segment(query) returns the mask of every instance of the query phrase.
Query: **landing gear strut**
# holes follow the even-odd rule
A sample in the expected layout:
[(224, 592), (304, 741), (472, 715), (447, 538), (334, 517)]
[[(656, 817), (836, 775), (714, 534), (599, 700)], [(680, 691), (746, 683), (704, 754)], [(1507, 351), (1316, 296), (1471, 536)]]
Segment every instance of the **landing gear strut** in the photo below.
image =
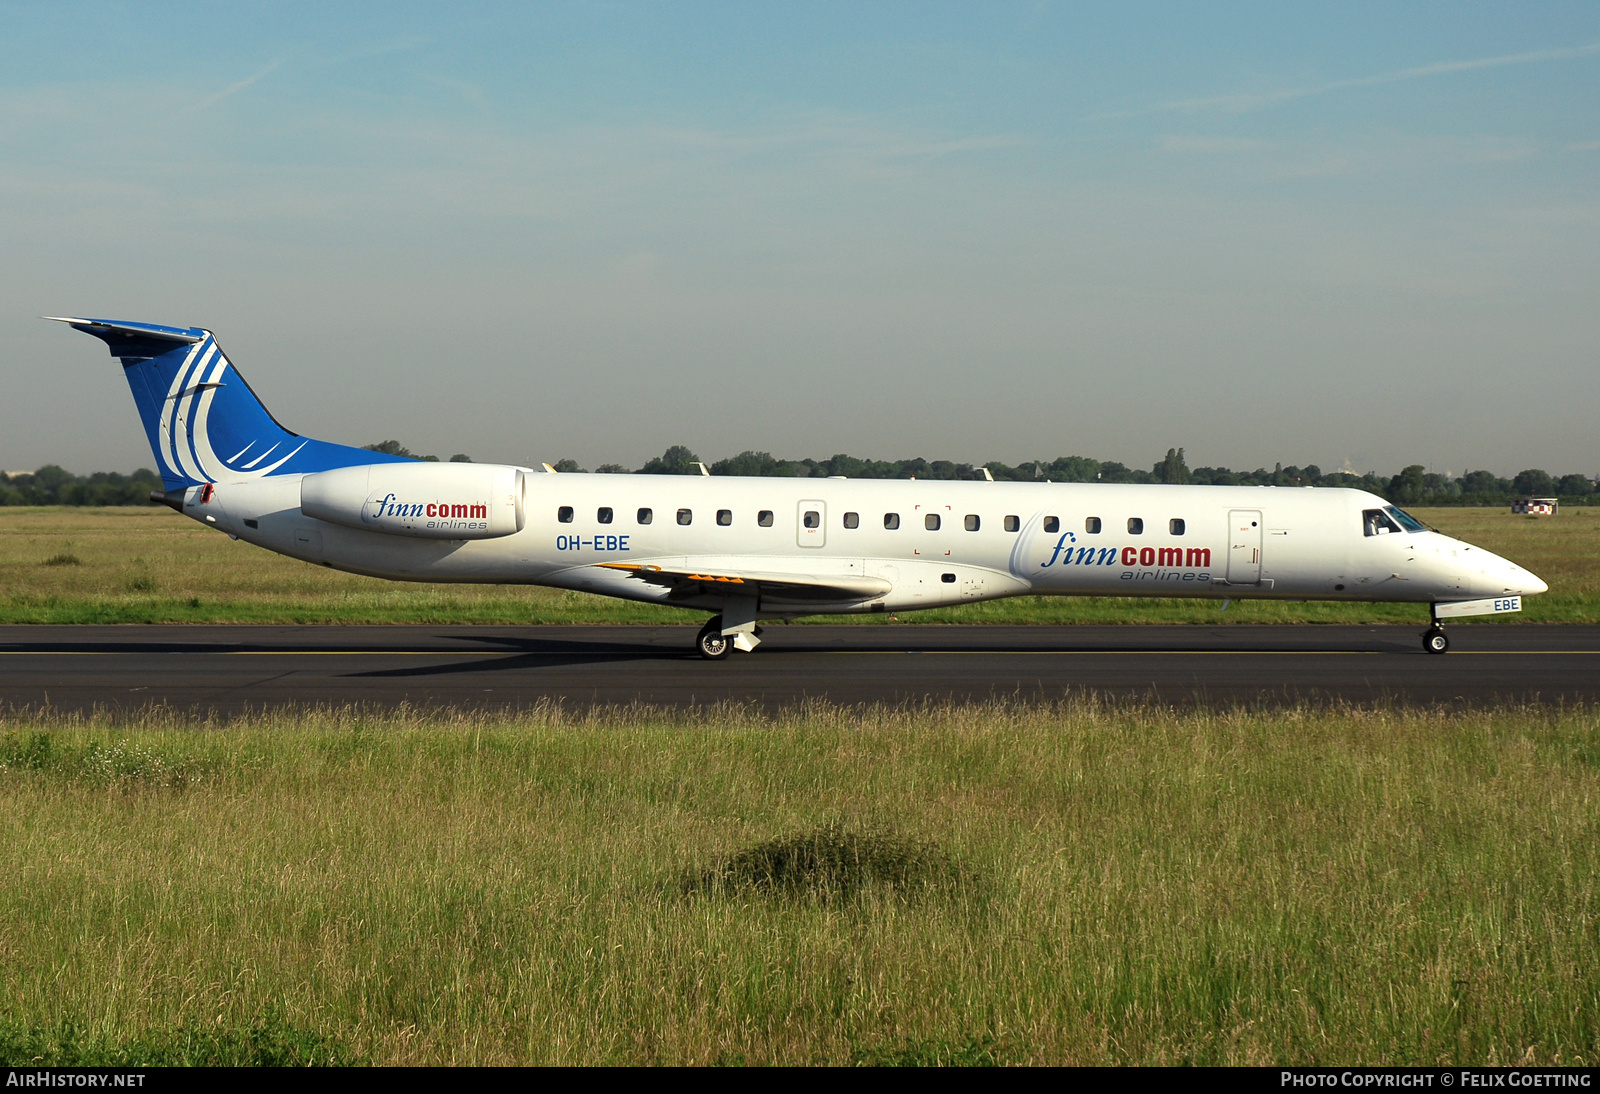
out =
[(1438, 619), (1435, 608), (1430, 605), (1430, 612), (1431, 626), (1423, 635), (1423, 646), (1426, 653), (1438, 655), (1446, 653), (1449, 648), (1449, 641)]
[(729, 656), (734, 648), (734, 639), (730, 636), (725, 636), (722, 632), (723, 625), (721, 616), (713, 616), (699, 631), (696, 644), (700, 655), (707, 660), (720, 660)]

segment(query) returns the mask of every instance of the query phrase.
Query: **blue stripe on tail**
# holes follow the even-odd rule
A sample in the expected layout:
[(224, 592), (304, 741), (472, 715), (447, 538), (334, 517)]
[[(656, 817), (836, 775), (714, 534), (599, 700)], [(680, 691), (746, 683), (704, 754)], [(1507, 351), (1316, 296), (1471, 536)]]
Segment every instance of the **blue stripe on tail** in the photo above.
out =
[(208, 482), (235, 481), (278, 475), (310, 473), (348, 466), (400, 461), (402, 457), (301, 437), (275, 420), (219, 348), (211, 331), (118, 321), (61, 318), (65, 322), (106, 342), (112, 355), (120, 359), (165, 486), (170, 490)]

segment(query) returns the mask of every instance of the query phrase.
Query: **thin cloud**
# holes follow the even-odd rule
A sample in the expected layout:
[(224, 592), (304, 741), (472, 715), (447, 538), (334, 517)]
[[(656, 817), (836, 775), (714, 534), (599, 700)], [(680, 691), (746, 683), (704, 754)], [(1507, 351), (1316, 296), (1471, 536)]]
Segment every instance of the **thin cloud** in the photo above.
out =
[(1316, 85), (1259, 92), (1235, 93), (1169, 101), (1134, 110), (1112, 113), (1105, 117), (1127, 117), (1156, 113), (1242, 113), (1266, 108), (1287, 101), (1340, 91), (1493, 68), (1581, 58), (1600, 53), (1600, 41), (1581, 46), (1551, 49), (1417, 66), (1377, 75), (1339, 80)]
[(1268, 142), (1258, 139), (1212, 136), (1188, 136), (1170, 135), (1162, 140), (1161, 147), (1163, 151), (1209, 154), (1258, 151), (1268, 147)]
[(204, 111), (233, 95), (255, 84), (276, 70), (287, 59), (279, 57), (259, 71), (202, 100), (199, 104), (192, 108), (192, 112)]

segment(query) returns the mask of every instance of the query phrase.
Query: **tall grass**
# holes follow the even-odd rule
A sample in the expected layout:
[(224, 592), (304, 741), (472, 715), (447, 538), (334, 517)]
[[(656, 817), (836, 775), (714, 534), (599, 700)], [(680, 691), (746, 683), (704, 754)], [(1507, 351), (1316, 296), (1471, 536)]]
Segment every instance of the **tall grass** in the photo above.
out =
[(1600, 819), (1600, 716), (1574, 710), (1194, 712), (1089, 703), (880, 710), (815, 706), (773, 716), (739, 708), (478, 714), (322, 710), (196, 723), (160, 709), (125, 719), (12, 713), (0, 725), (0, 1052), (49, 1056), (52, 1030), (73, 1028), (79, 1046), (187, 1045), (194, 1031), (246, 1031), (215, 1043), (303, 1043), (327, 1057), (388, 1063), (1587, 1062), (1600, 1050)]
[[(165, 508), (0, 508), (0, 623), (670, 623), (699, 623), (702, 613), (528, 586), (480, 586), (395, 582), (347, 574), (273, 554), (211, 530)], [(1550, 582), (1552, 592), (1528, 599), (1520, 620), (1600, 623), (1600, 572), (1592, 563), (1600, 549), (1600, 511), (1583, 509), (1535, 520), (1485, 508), (1418, 510), (1445, 531), (1512, 558)], [(1216, 600), (1025, 597), (914, 613), (901, 617), (916, 622), (1021, 623), (1426, 622), (1426, 607), (1413, 605), (1240, 601), (1223, 614)], [(884, 624), (886, 615), (833, 617), (827, 621)]]

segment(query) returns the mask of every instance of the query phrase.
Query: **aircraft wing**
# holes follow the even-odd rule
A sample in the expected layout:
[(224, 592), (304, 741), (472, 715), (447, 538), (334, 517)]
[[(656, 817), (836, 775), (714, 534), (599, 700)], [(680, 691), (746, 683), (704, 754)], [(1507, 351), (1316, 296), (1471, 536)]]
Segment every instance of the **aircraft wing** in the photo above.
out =
[(812, 600), (821, 601), (864, 601), (888, 593), (892, 587), (890, 581), (860, 574), (810, 574), (794, 572), (770, 572), (717, 565), (706, 567), (625, 563), (599, 563), (600, 567), (623, 571), (638, 580), (672, 589), (696, 592), (759, 596), (786, 601)]

